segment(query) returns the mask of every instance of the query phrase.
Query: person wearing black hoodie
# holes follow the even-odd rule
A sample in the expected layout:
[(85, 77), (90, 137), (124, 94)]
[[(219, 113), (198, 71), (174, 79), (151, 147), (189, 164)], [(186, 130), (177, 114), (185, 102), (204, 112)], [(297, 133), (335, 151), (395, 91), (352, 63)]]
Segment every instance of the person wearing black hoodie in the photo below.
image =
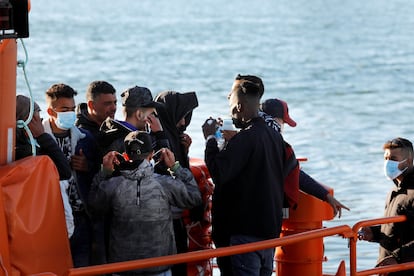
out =
[(163, 127), (168, 137), (170, 143), (171, 149), (174, 153), (176, 157), (184, 167), (189, 168), (189, 161), (188, 154), (191, 143), (191, 138), (185, 131), (191, 121), (193, 111), (198, 105), (197, 97), (195, 92), (180, 93), (173, 91), (165, 91), (158, 94), (155, 99), (156, 102), (162, 103), (162, 107), (157, 107), (157, 112)]
[[(100, 131), (101, 124), (105, 121), (106, 118), (114, 118), (117, 107), (116, 90), (111, 84), (105, 81), (93, 81), (87, 86), (86, 97), (87, 103), (80, 103), (77, 107), (76, 112), (77, 118), (75, 125), (81, 129), (89, 131), (92, 135), (98, 147), (97, 160), (102, 160), (104, 153), (102, 142), (102, 134)], [(104, 222), (102, 217), (93, 217), (93, 243), (91, 257), (91, 264), (102, 264), (107, 262), (106, 257), (105, 237), (104, 236), (109, 234), (104, 232)]]
[[(190, 168), (188, 153), (192, 141), (190, 136), (184, 132), (190, 123), (193, 111), (198, 105), (197, 97), (195, 92), (180, 93), (173, 91), (165, 91), (158, 94), (154, 100), (155, 101), (161, 103), (161, 105), (157, 107), (157, 113), (163, 128), (168, 138), (171, 150), (174, 154), (177, 161), (185, 168)], [(187, 244), (187, 234), (182, 217), (182, 209), (175, 209), (173, 216), (174, 232), (176, 241), (177, 253), (183, 253), (188, 251)], [(187, 268), (185, 263), (172, 266), (172, 274), (175, 276), (187, 275)], [(201, 205), (190, 210), (191, 216), (194, 219), (202, 215), (203, 210)], [(158, 170), (158, 173), (165, 174), (167, 170)]]
[(86, 93), (87, 102), (78, 104), (76, 112), (77, 114), (77, 119), (75, 123), (76, 127), (87, 130), (93, 135), (99, 146), (101, 138), (101, 134), (100, 129), (101, 125), (108, 117), (113, 119), (117, 108), (116, 90), (111, 84), (105, 81), (93, 81), (88, 86)]

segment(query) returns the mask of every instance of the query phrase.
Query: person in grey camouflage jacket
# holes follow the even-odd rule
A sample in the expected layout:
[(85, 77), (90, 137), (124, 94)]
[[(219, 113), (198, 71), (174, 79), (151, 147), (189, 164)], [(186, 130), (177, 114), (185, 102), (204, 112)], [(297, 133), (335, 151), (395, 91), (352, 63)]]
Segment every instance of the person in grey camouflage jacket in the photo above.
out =
[[(107, 214), (111, 215), (110, 236), (108, 258), (108, 262), (116, 262), (146, 258), (169, 255), (176, 253), (172, 220), (171, 206), (176, 206), (182, 208), (191, 208), (201, 203), (201, 195), (195, 180), (190, 170), (182, 167), (175, 160), (174, 154), (169, 149), (162, 149), (160, 161), (165, 163), (170, 170), (171, 175), (162, 175), (156, 174), (150, 161), (153, 157), (153, 153), (150, 134), (142, 131), (134, 131), (127, 135), (124, 141), (127, 155), (111, 151), (104, 156), (101, 171), (96, 175), (92, 185), (89, 200), (90, 207), (93, 213), (97, 215)], [(118, 273), (122, 275), (170, 275), (170, 266), (155, 267)]]

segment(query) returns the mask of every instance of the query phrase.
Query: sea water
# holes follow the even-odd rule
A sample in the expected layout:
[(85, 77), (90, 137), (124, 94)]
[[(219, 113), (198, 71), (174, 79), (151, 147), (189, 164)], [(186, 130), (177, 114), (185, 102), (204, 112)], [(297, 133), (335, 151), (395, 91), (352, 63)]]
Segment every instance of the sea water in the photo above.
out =
[[(188, 130), (193, 140), (190, 152), (191, 157), (203, 157), (204, 143), (201, 126), (208, 117), (228, 116), (229, 112), (227, 96), (236, 73), (262, 76), (265, 86), (264, 99), (278, 97), (288, 102), (291, 116), (298, 124), (296, 128), (285, 127), (284, 138), (293, 145), (297, 156), (309, 158), (301, 167), (320, 182), (333, 188), (336, 198), (352, 210), (343, 212), (342, 217), (324, 223), (325, 227), (346, 224), (351, 226), (360, 220), (382, 216), (386, 194), (393, 184), (384, 177), (382, 144), (388, 139), (399, 136), (414, 140), (413, 124), (414, 48), (414, 1), (360, 0), (260, 0), (256, 1), (216, 0), (205, 1), (171, 0), (117, 0), (81, 0), (59, 1), (31, 0), (30, 25), (30, 37), (24, 41), (29, 56), (26, 68), (31, 88), (46, 117), (44, 91), (54, 83), (63, 82), (78, 90), (77, 102), (84, 102), (87, 84), (94, 80), (106, 80), (114, 85), (120, 102), (120, 93), (127, 88), (136, 85), (149, 87), (154, 96), (163, 90), (196, 91), (199, 102)], [(347, 260), (348, 253), (347, 240), (339, 237), (325, 238), (325, 254), (328, 259), (324, 264), (324, 273), (334, 273), (341, 259)], [(378, 249), (375, 244), (360, 242), (358, 246), (358, 269), (369, 269), (375, 265)], [(22, 71), (18, 69), (18, 93), (28, 94)], [(19, 59), (25, 60), (21, 43), (19, 41)], [(120, 103), (117, 118), (123, 119)]]

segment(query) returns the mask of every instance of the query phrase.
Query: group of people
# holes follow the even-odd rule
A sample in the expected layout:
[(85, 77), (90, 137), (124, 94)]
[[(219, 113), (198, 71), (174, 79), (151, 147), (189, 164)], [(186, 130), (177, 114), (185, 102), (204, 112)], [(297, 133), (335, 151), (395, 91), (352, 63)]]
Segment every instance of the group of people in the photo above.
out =
[[(228, 97), (232, 119), (239, 131), (225, 130), (223, 134), (226, 141), (222, 150), (218, 145), (214, 131), (222, 122), (218, 119), (208, 118), (202, 126), (206, 142), (205, 161), (215, 184), (215, 190), (213, 196), (213, 239), (217, 247), (236, 245), (278, 237), (281, 229), (284, 202), (288, 201), (288, 205), (292, 207), (301, 202), (295, 202), (295, 193), (291, 190), (294, 183), (298, 183), (300, 189), (331, 204), (335, 215), (348, 208), (333, 197), (318, 183), (292, 162), (292, 149), (280, 134), (285, 123), (293, 127), (297, 124), (289, 115), (287, 103), (278, 99), (269, 99), (259, 103), (264, 93), (264, 83), (256, 76), (243, 76), (237, 75)], [(408, 219), (402, 223), (392, 223), (360, 229), (359, 239), (379, 243), (380, 247), (378, 266), (414, 261), (414, 214), (413, 147), (411, 142), (404, 138), (399, 137), (386, 142), (383, 146), (384, 152), (384, 174), (395, 184), (386, 201), (385, 216), (405, 215)], [(222, 275), (272, 275), (274, 249), (267, 249), (218, 259), (218, 264)], [(394, 272), (388, 275), (412, 275), (413, 271)], [(288, 200), (280, 197), (282, 191)]]
[[(181, 93), (173, 91), (163, 91), (154, 98), (147, 87), (134, 86), (123, 91), (121, 95), (124, 120), (115, 119), (117, 100), (115, 87), (105, 81), (92, 81), (86, 90), (86, 103), (76, 104), (74, 98), (78, 93), (71, 87), (61, 83), (53, 85), (45, 92), (48, 118), (42, 121), (39, 107), (35, 102), (30, 113), (30, 99), (22, 95), (17, 96), (16, 160), (34, 154), (48, 155), (57, 167), (73, 261), (75, 267), (160, 256), (186, 252), (188, 239), (182, 216), (184, 209), (194, 210), (193, 218), (202, 217), (199, 206), (203, 204), (200, 192), (191, 171), (188, 156), (191, 138), (185, 131), (191, 120), (193, 110), (198, 106), (196, 92)], [(284, 124), (295, 127), (296, 123), (289, 115), (287, 103), (279, 99), (260, 101), (265, 91), (263, 82), (259, 77), (250, 75), (237, 75), (228, 97), (234, 130), (223, 129), (224, 145), (218, 145), (216, 132), (223, 124), (222, 120), (209, 117), (201, 127), (206, 140), (205, 162), (215, 185), (212, 206), (212, 237), (216, 248), (280, 237), (284, 208), (297, 206), (299, 189), (329, 203), (335, 216), (348, 208), (336, 199), (320, 184), (300, 168), (292, 146), (284, 140), (282, 133)], [(413, 146), (407, 139), (397, 138), (384, 144), (386, 174), (396, 185), (386, 203), (386, 215), (405, 214), (408, 218), (406, 223), (361, 229), (360, 239), (380, 242), (381, 252), (379, 265), (404, 262), (414, 258), (410, 243), (414, 241), (412, 217), (414, 213), (413, 174)], [(216, 259), (222, 275), (271, 275), (273, 271), (274, 248)], [(124, 272), (127, 275), (187, 275), (185, 264)], [(26, 124), (30, 134), (21, 126)]]
[[(95, 81), (89, 84), (86, 93), (87, 102), (76, 105), (74, 98), (78, 93), (71, 87), (62, 83), (54, 84), (45, 92), (48, 119), (41, 120), (39, 104), (33, 104), (27, 96), (17, 95), (16, 121), (16, 160), (33, 154), (48, 155), (57, 167), (65, 214), (68, 237), (74, 266), (78, 267), (166, 255), (185, 252), (187, 242), (186, 231), (182, 219), (183, 210), (197, 207), (202, 203), (200, 191), (189, 168), (188, 152), (192, 139), (184, 132), (190, 121), (193, 109), (199, 106), (195, 92), (181, 93), (173, 91), (161, 92), (155, 100), (148, 88), (136, 86), (126, 89), (121, 95), (125, 120), (115, 120), (117, 105), (116, 89), (106, 81)], [(172, 266), (126, 272), (132, 275), (186, 275), (186, 265)], [(153, 162), (154, 158), (157, 150), (157, 163)]]

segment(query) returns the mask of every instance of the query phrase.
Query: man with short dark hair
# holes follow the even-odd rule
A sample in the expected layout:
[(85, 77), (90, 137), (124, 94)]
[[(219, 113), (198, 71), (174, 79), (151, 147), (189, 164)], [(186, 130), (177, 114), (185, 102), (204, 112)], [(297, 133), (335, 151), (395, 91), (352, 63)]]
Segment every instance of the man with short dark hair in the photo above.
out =
[(253, 75), (244, 75), (238, 74), (235, 78), (235, 82), (240, 81), (247, 80), (252, 82), (258, 85), (259, 91), (259, 98), (261, 98), (263, 96), (264, 92), (264, 85), (262, 80), (260, 77)]
[[(393, 181), (395, 185), (388, 195), (385, 206), (384, 217), (390, 217), (400, 215), (407, 215), (407, 221), (400, 223), (391, 223), (368, 227), (361, 228), (359, 232), (359, 238), (363, 240), (374, 242), (378, 242), (380, 246), (377, 266), (383, 266), (387, 265), (414, 261), (414, 180), (413, 157), (413, 146), (411, 142), (404, 138), (399, 137), (388, 141), (383, 145), (384, 155), (384, 173), (387, 178)], [(414, 270), (391, 273), (388, 275), (413, 275)]]
[[(77, 119), (75, 123), (79, 128), (89, 131), (92, 135), (97, 146), (98, 150), (96, 158), (102, 162), (102, 158), (104, 154), (104, 146), (102, 143), (102, 134), (100, 131), (100, 127), (106, 118), (114, 118), (116, 112), (117, 106), (116, 90), (110, 83), (101, 80), (97, 80), (91, 82), (88, 86), (86, 92), (86, 103), (81, 103), (76, 107)], [(106, 255), (104, 225), (103, 218), (92, 217), (93, 233), (92, 237), (93, 241), (91, 260), (92, 264), (101, 264), (106, 263)]]
[(96, 139), (99, 132), (100, 126), (107, 117), (114, 118), (116, 110), (117, 99), (116, 98), (116, 91), (114, 87), (109, 83), (105, 81), (92, 81), (88, 86), (86, 93), (86, 103), (80, 103), (77, 107), (77, 118), (76, 125), (81, 128), (90, 131)]
[[(284, 195), (284, 178), (285, 144), (280, 134), (267, 126), (264, 121), (258, 114), (261, 91), (259, 85), (247, 80), (235, 80), (229, 97), (230, 111), (235, 126), (242, 129), (231, 139), (223, 150), (219, 151), (214, 134), (216, 130), (215, 120), (207, 119), (203, 126), (203, 132), (206, 139), (205, 161), (216, 186), (213, 196), (212, 214), (213, 218), (213, 240), (218, 247), (241, 244), (279, 237), (282, 223), (282, 210)], [(231, 271), (225, 271), (219, 266), (223, 275), (264, 275), (271, 275), (273, 271), (274, 248), (247, 253), (231, 256)]]
[(75, 230), (73, 235), (70, 240), (72, 256), (75, 267), (86, 266), (90, 265), (91, 242), (90, 238), (92, 229), (90, 218), (87, 211), (87, 200), (90, 187), (93, 176), (98, 170), (100, 161), (97, 158), (97, 150), (92, 135), (86, 130), (80, 129), (74, 125), (76, 117), (75, 112), (76, 105), (74, 99), (77, 93), (71, 86), (62, 83), (51, 85), (46, 92), (47, 111), (49, 118), (43, 121), (45, 131), (53, 136), (67, 159), (70, 163), (72, 170), (72, 175), (68, 180), (61, 180), (67, 182), (67, 186), (69, 197), (69, 201), (72, 208), (75, 225)]

